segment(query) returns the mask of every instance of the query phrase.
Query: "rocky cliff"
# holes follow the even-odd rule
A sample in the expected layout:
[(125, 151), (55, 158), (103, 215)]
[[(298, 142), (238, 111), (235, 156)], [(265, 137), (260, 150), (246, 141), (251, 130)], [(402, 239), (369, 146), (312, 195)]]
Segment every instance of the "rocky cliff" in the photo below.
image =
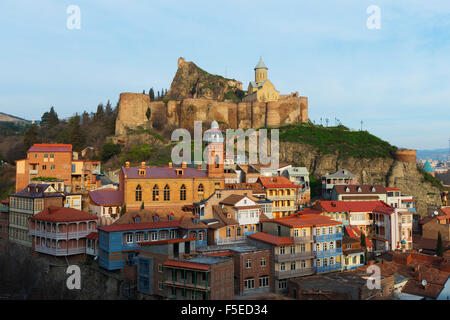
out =
[(399, 187), (405, 194), (412, 195), (417, 202), (417, 209), (419, 214), (426, 215), (428, 206), (432, 206), (441, 205), (440, 190), (428, 182), (424, 181), (423, 175), (418, 171), (415, 162), (406, 162), (391, 158), (357, 158), (349, 157), (345, 158), (339, 157), (338, 153), (332, 154), (321, 154), (312, 146), (305, 144), (293, 142), (280, 142), (280, 161), (292, 163), (294, 165), (305, 166), (316, 179), (320, 179), (322, 175), (335, 172), (339, 169), (346, 169), (358, 176), (359, 181), (364, 184), (374, 184), (379, 183), (391, 187)]
[(178, 59), (178, 68), (175, 76), (173, 80), (169, 91), (167, 95), (168, 98), (178, 100), (186, 98), (204, 98), (223, 101), (227, 96), (236, 96), (238, 97), (243, 95), (242, 86), (241, 82), (231, 79), (227, 79), (218, 75), (213, 75), (203, 70), (192, 62), (186, 62), (183, 57)]

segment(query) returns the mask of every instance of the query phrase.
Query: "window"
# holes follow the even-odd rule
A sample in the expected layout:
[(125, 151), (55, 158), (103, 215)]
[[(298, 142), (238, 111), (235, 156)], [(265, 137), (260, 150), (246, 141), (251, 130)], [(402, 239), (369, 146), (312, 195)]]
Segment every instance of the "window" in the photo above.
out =
[(163, 282), (162, 281), (158, 281), (158, 290), (162, 291), (163, 289)]
[(299, 231), (300, 230), (296, 229), (294, 231), (294, 237), (298, 237), (299, 235)]
[(153, 201), (159, 201), (159, 189), (157, 185), (156, 184), (153, 188), (153, 192), (152, 196), (154, 197), (152, 197)]
[(296, 264), (294, 260), (292, 263), (291, 261), (290, 270), (296, 270)]
[(48, 154), (44, 154), (44, 158), (48, 158)]
[(286, 267), (284, 262), (283, 261), (280, 265), (280, 271), (282, 271), (286, 270)]
[(229, 227), (227, 227), (226, 231), (226, 235), (227, 237), (231, 237), (231, 228)]
[(184, 184), (183, 184), (180, 189), (180, 200), (186, 200), (186, 188)]
[(306, 250), (306, 244), (300, 244), (300, 252), (305, 252)]
[(307, 261), (303, 260), (301, 262), (301, 267), (302, 269), (306, 268), (306, 262)]
[(295, 254), (295, 247), (296, 246), (292, 245), (290, 247), (290, 254)]
[(139, 169), (138, 172), (139, 176), (145, 176), (145, 170), (143, 169)]
[(329, 249), (332, 250), (334, 249), (334, 242), (330, 242), (329, 245)]
[(144, 241), (148, 241), (149, 240), (148, 233), (149, 232), (145, 232), (143, 238), (144, 236)]
[[(46, 165), (42, 165), (42, 170), (46, 170)], [(71, 171), (74, 172), (74, 170)], [(73, 164), (72, 166), (74, 166)]]
[(163, 271), (163, 266), (160, 262), (158, 265), (158, 272), (162, 273)]
[(259, 279), (259, 287), (261, 288), (270, 286), (269, 285), (269, 277), (267, 276), (261, 276)]
[(255, 288), (255, 282), (254, 278), (248, 278), (244, 280), (244, 290), (253, 289)]
[(352, 261), (353, 264), (356, 264), (357, 262), (357, 257), (355, 256), (353, 256)]
[(322, 265), (322, 259), (317, 259), (317, 267), (321, 267)]
[(158, 233), (156, 232), (152, 232), (151, 235), (151, 240), (154, 241), (158, 240)]
[(125, 235), (126, 239), (126, 243), (132, 243), (133, 241), (133, 234), (131, 233), (126, 233)]
[(286, 289), (287, 287), (287, 281), (285, 280), (280, 280), (278, 283), (278, 289)]
[(334, 265), (335, 261), (334, 260), (335, 258), (334, 257), (330, 257), (329, 259), (330, 265)]
[(55, 169), (55, 165), (51, 165), (50, 168), (50, 170), (54, 170)]
[(170, 188), (166, 183), (166, 186), (164, 188), (164, 201), (170, 201)]
[(142, 201), (142, 190), (140, 185), (139, 184), (136, 188), (135, 193), (135, 201)]
[(328, 258), (323, 258), (323, 265), (324, 267), (328, 265)]
[(265, 258), (261, 258), (260, 262), (260, 266), (262, 267), (266, 267), (266, 259)]
[(247, 259), (246, 262), (246, 268), (249, 269), (251, 268), (252, 264), (251, 259)]
[(321, 229), (320, 228), (316, 228), (316, 234), (318, 237), (321, 233), (320, 234)]
[(333, 227), (329, 227), (329, 234), (333, 234)]
[(137, 234), (136, 232), (136, 242), (141, 242), (143, 238), (143, 234), (142, 232), (138, 232)]
[(281, 255), (285, 254), (285, 247), (284, 246), (280, 246), (279, 251)]
[(50, 154), (50, 158), (54, 158), (54, 154)]
[(204, 188), (203, 184), (199, 184), (198, 189), (198, 193), (203, 193), (204, 192)]

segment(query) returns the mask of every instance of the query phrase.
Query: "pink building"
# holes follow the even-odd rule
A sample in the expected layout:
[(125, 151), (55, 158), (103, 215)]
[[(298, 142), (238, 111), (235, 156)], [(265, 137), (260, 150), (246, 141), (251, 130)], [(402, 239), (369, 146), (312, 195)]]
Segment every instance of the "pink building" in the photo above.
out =
[(32, 237), (33, 247), (34, 251), (55, 256), (66, 256), (86, 253), (87, 236), (92, 232), (96, 232), (97, 222), (97, 217), (91, 214), (71, 208), (51, 206), (29, 219), (29, 232)]

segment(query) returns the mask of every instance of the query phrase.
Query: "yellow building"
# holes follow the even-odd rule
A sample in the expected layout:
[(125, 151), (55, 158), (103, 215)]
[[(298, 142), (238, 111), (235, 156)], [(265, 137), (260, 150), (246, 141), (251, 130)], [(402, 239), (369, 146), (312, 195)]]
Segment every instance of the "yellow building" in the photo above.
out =
[(267, 77), (267, 71), (268, 69), (264, 63), (261, 58), (258, 64), (254, 67), (255, 73), (255, 80), (250, 82), (248, 88), (248, 93), (244, 100), (245, 101), (258, 101), (262, 102), (279, 101), (279, 91), (276, 90), (274, 86)]
[(224, 189), (223, 139), (220, 133), (219, 127), (217, 122), (213, 121), (210, 129), (206, 130), (204, 135), (207, 146), (206, 170), (201, 168), (201, 164), (194, 168), (188, 166), (184, 161), (181, 167), (173, 167), (171, 162), (168, 167), (148, 167), (143, 161), (140, 167), (130, 167), (130, 163), (126, 161), (126, 166), (122, 168), (119, 175), (120, 183), (119, 190), (122, 194), (123, 198), (123, 202), (127, 208), (134, 208), (141, 207), (143, 203), (145, 208), (154, 207), (159, 207), (193, 205), (193, 204), (209, 197), (214, 193), (216, 189)]

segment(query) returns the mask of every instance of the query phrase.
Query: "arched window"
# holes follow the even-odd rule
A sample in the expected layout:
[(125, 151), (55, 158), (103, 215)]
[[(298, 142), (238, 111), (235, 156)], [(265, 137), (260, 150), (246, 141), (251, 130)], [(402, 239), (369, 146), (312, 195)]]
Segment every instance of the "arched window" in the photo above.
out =
[(153, 190), (153, 198), (152, 196), (153, 201), (159, 201), (159, 189), (157, 185), (154, 185)]
[(135, 193), (135, 200), (138, 201), (142, 201), (142, 190), (140, 185), (139, 184), (136, 188)]
[(166, 186), (164, 188), (164, 201), (170, 201), (170, 188), (166, 183)]
[(180, 189), (180, 200), (186, 200), (186, 188), (184, 184), (183, 184)]
[(204, 188), (203, 184), (199, 184), (198, 189), (198, 194), (200, 199), (203, 200), (204, 196)]

